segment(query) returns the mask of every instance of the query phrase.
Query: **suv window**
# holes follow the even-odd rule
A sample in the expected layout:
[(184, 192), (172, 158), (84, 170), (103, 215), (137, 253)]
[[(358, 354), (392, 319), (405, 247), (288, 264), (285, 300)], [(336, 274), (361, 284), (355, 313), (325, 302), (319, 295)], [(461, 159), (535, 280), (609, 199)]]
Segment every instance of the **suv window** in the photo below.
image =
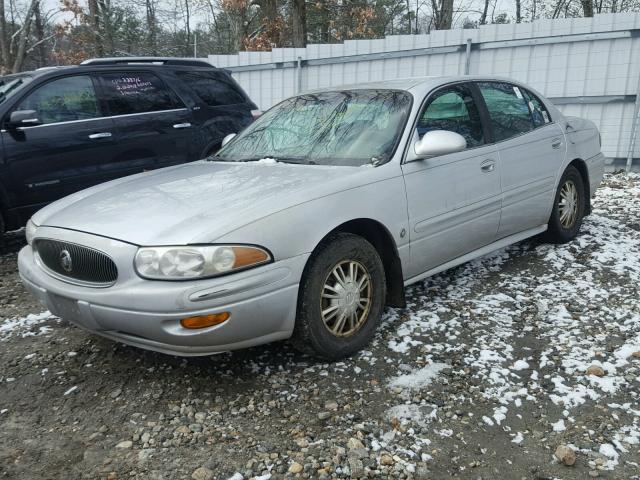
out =
[(418, 132), (420, 136), (431, 130), (444, 130), (456, 132), (466, 139), (468, 149), (485, 143), (479, 111), (468, 86), (464, 85), (457, 85), (441, 89), (434, 93), (420, 116), (417, 127)]
[(96, 118), (101, 116), (99, 105), (92, 80), (88, 75), (66, 77), (51, 81), (38, 88), (30, 94), (17, 106), (14, 110), (35, 110), (41, 123), (48, 124), (61, 122)]
[(120, 73), (106, 73), (100, 74), (106, 99), (111, 115), (120, 115), (150, 112), (183, 108), (184, 104), (179, 99), (174, 92), (165, 86), (161, 79), (151, 72), (122, 72)]
[(528, 105), (533, 117), (533, 121), (535, 128), (551, 122), (551, 118), (546, 108), (539, 98), (529, 91), (524, 89), (520, 89), (528, 103)]
[(529, 108), (520, 88), (514, 85), (498, 82), (479, 82), (478, 86), (487, 106), (491, 120), (495, 141), (501, 141), (533, 130), (533, 121)]
[(194, 71), (196, 72), (178, 71), (176, 73), (180, 79), (193, 89), (203, 102), (210, 106), (219, 106), (245, 103), (246, 99), (244, 94), (232, 77), (224, 72), (216, 71), (206, 72)]

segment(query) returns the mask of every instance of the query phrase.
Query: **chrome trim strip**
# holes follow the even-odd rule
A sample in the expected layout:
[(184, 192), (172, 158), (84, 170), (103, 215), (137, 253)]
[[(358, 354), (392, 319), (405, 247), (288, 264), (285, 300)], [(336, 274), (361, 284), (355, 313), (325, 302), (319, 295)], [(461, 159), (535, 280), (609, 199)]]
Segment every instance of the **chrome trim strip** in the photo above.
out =
[[(145, 112), (118, 115), (97, 117), (88, 119), (75, 120), (62, 122), (58, 122), (39, 125), (26, 127), (19, 127), (15, 129), (20, 131), (29, 129), (71, 124), (101, 120), (123, 118), (141, 115), (155, 114), (176, 112), (183, 111), (188, 111), (188, 108), (185, 107), (183, 108)], [(7, 132), (6, 128), (1, 130), (2, 133)]]

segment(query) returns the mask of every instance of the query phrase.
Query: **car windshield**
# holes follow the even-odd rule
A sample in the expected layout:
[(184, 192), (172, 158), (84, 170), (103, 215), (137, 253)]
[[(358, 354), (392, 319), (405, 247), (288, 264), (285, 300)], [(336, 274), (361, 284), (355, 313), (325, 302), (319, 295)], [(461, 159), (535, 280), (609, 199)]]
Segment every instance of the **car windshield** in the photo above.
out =
[(24, 75), (9, 75), (0, 77), (0, 103), (17, 91), (19, 87), (32, 80), (31, 76), (22, 74)]
[(356, 166), (383, 163), (391, 157), (397, 144), (411, 106), (411, 94), (396, 90), (348, 90), (306, 94), (288, 99), (269, 110), (220, 151), (214, 160), (235, 161), (252, 161), (264, 159), (273, 159), (284, 162), (326, 165)]

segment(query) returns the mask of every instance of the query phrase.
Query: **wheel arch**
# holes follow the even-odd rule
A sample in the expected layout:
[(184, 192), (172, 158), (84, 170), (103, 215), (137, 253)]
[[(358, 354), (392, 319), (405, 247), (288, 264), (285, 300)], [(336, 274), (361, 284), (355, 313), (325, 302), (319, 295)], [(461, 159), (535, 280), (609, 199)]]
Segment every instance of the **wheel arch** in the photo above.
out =
[(591, 214), (591, 191), (589, 179), (589, 173), (587, 165), (585, 161), (579, 158), (575, 158), (570, 162), (568, 166), (572, 166), (578, 170), (582, 179), (585, 195), (585, 216)]
[(386, 305), (394, 307), (406, 307), (402, 266), (395, 241), (386, 227), (378, 221), (368, 218), (359, 218), (344, 222), (326, 234), (318, 244), (319, 245), (326, 239), (332, 235), (340, 232), (349, 233), (360, 236), (372, 244), (379, 254), (384, 266), (387, 287), (386, 298)]

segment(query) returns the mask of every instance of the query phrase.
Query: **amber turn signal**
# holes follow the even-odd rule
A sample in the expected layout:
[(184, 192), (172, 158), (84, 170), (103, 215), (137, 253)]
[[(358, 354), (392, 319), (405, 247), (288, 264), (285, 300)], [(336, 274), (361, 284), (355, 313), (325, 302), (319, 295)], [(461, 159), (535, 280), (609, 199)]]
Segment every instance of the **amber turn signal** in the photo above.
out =
[(185, 318), (180, 321), (181, 326), (188, 329), (195, 329), (204, 328), (212, 326), (218, 325), (225, 322), (230, 316), (230, 312), (222, 312), (220, 313), (212, 314)]
[(247, 266), (263, 263), (269, 260), (268, 254), (264, 251), (260, 249), (249, 247), (241, 247), (237, 246), (232, 248), (235, 256), (234, 268), (241, 268)]

